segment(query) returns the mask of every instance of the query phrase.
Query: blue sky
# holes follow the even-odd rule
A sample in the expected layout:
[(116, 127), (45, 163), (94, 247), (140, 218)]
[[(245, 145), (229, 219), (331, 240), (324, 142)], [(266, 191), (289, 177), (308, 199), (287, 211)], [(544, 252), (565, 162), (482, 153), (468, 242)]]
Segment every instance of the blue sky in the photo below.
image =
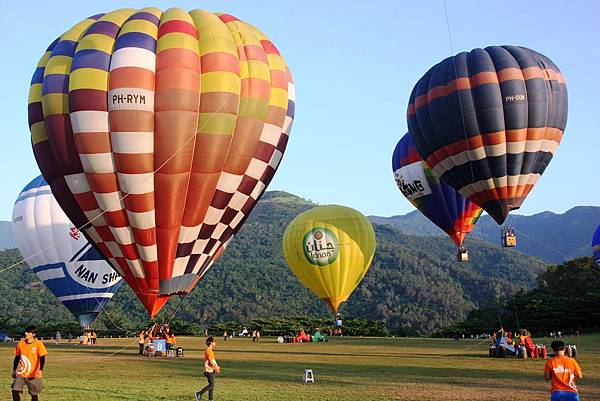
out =
[[(296, 119), (284, 159), (269, 189), (287, 191), (322, 204), (336, 203), (351, 206), (367, 214), (386, 216), (408, 213), (413, 208), (397, 189), (391, 170), (391, 155), (396, 143), (406, 131), (406, 106), (413, 85), (429, 67), (451, 54), (443, 1), (412, 2), (398, 1), (156, 1), (125, 1), (96, 2), (64, 1), (42, 2), (15, 1), (0, 14), (0, 23), (4, 32), (1, 51), (4, 56), (0, 66), (1, 154), (0, 220), (10, 220), (14, 201), (23, 186), (39, 173), (31, 151), (27, 118), (27, 97), (30, 78), (38, 59), (52, 40), (72, 25), (90, 15), (123, 7), (140, 8), (151, 5), (164, 9), (175, 6), (187, 9), (202, 8), (216, 12), (228, 12), (258, 27), (274, 41), (290, 66), (296, 85)], [(596, 74), (600, 61), (600, 26), (597, 22), (600, 3), (592, 1), (512, 1), (492, 2), (447, 0), (447, 5), (454, 52), (491, 45), (512, 44), (530, 47), (550, 57), (564, 71), (569, 91), (569, 118), (563, 141), (545, 174), (525, 202), (519, 213), (531, 214), (547, 210), (563, 212), (576, 205), (600, 205), (600, 192), (596, 165), (600, 151), (600, 135), (596, 120), (600, 111), (600, 80)]]

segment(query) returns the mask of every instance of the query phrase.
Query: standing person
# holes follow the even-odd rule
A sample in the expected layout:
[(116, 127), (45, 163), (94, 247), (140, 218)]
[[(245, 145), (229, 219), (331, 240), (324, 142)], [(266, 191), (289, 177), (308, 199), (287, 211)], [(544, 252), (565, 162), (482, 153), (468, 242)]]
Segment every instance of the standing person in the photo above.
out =
[(551, 394), (551, 401), (579, 401), (578, 389), (575, 383), (575, 377), (582, 379), (582, 372), (576, 360), (565, 356), (565, 345), (563, 341), (557, 340), (551, 343), (551, 347), (554, 352), (554, 356), (547, 361), (544, 370), (544, 379), (547, 381), (552, 381)]
[(144, 355), (145, 335), (145, 330), (142, 329), (138, 335), (138, 340), (139, 350), (138, 354), (139, 356), (143, 356)]
[(216, 342), (212, 336), (206, 339), (206, 343), (207, 347), (204, 356), (204, 375), (208, 381), (208, 385), (199, 391), (198, 390), (195, 394), (196, 401), (200, 401), (204, 393), (208, 392), (209, 401), (214, 401), (214, 394), (215, 374), (220, 373), (221, 369), (217, 363), (214, 352), (214, 348), (216, 347)]
[(57, 331), (55, 335), (56, 345), (60, 345), (60, 342), (62, 338), (61, 335), (60, 331)]
[(17, 345), (14, 350), (15, 356), (13, 363), (13, 367), (12, 376), (14, 379), (12, 386), (12, 397), (13, 401), (20, 401), (24, 386), (26, 385), (32, 401), (38, 401), (38, 396), (42, 391), (43, 386), (42, 377), (42, 373), (45, 363), (45, 358), (47, 351), (43, 343), (36, 338), (38, 329), (34, 326), (28, 326), (25, 331), (25, 337)]
[(171, 356), (175, 356), (175, 352), (177, 341), (176, 337), (173, 331), (170, 331), (171, 347)]
[(92, 340), (92, 344), (95, 345), (97, 344), (97, 333), (94, 331), (92, 331), (91, 336)]
[(73, 337), (71, 333), (68, 333), (68, 345), (70, 346), (72, 342)]
[(167, 357), (173, 357), (174, 355), (173, 337), (171, 332), (167, 329), (164, 332), (165, 339), (166, 343), (166, 353)]

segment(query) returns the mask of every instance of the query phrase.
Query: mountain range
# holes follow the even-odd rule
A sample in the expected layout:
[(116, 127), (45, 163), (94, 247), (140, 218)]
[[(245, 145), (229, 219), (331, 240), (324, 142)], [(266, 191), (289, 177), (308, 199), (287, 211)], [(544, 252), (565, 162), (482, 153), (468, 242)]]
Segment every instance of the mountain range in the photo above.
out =
[[(557, 264), (582, 256), (590, 255), (591, 240), (593, 233), (600, 222), (600, 206), (576, 206), (564, 213), (559, 214), (548, 211), (528, 216), (516, 214), (511, 214), (507, 221), (517, 234), (518, 240), (515, 250), (525, 254), (538, 257), (549, 263)], [(417, 210), (405, 214), (388, 217), (374, 216), (368, 216), (373, 223), (393, 226), (409, 236), (446, 236), (444, 232), (432, 223)], [(499, 245), (501, 228), (485, 213), (479, 220), (473, 231), (469, 236), (495, 245)], [(0, 221), (0, 251), (16, 247), (12, 236), (11, 222), (5, 221)], [(268, 191), (262, 199), (277, 199), (282, 202), (304, 202), (309, 206), (312, 202), (290, 195), (289, 199), (279, 191)]]
[[(446, 238), (433, 236), (425, 237), (410, 235), (391, 225), (375, 223), (377, 247), (371, 267), (351, 297), (340, 309), (344, 315), (383, 321), (392, 330), (428, 334), (465, 318), (468, 312), (491, 301), (506, 300), (518, 289), (535, 287), (537, 275), (546, 270), (547, 263), (537, 258), (473, 238), (469, 240), (470, 258), (468, 263), (456, 262), (454, 245)], [(203, 325), (234, 320), (240, 322), (261, 317), (318, 315), (331, 316), (327, 306), (302, 286), (288, 268), (282, 255), (281, 240), (285, 229), (292, 219), (316, 204), (284, 192), (266, 192), (223, 256), (203, 277), (187, 297), (173, 297), (158, 316), (157, 320), (177, 318)], [(20, 259), (17, 250), (0, 251), (0, 322), (8, 326), (31, 322), (46, 326), (71, 320), (71, 316), (24, 265), (3, 270)], [(128, 286), (123, 285), (108, 305), (98, 324), (107, 328), (118, 327), (138, 328), (147, 322), (147, 315)]]
[[(517, 234), (517, 244), (515, 250), (532, 256), (536, 256), (550, 263), (559, 264), (577, 257), (591, 255), (591, 239), (596, 228), (600, 223), (600, 207), (594, 206), (576, 206), (561, 215), (548, 211), (528, 216), (516, 214), (510, 214), (507, 223)], [(446, 236), (444, 232), (432, 223), (418, 211), (413, 211), (407, 214), (388, 217), (368, 216), (373, 223), (390, 225), (409, 235), (422, 236)], [(500, 244), (501, 228), (485, 213), (477, 223), (473, 231), (469, 234), (470, 238), (477, 238), (487, 243)]]

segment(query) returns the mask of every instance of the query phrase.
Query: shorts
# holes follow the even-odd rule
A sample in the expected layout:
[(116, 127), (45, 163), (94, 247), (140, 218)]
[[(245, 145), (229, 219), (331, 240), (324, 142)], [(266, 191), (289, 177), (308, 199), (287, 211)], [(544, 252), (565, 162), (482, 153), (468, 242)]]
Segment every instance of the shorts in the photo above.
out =
[(25, 385), (27, 386), (30, 395), (38, 395), (42, 392), (43, 386), (43, 382), (42, 378), (26, 378), (18, 376), (14, 380), (11, 388), (15, 391), (22, 392)]
[(574, 392), (564, 391), (555, 391), (551, 393), (551, 401), (580, 401), (580, 399), (578, 393)]

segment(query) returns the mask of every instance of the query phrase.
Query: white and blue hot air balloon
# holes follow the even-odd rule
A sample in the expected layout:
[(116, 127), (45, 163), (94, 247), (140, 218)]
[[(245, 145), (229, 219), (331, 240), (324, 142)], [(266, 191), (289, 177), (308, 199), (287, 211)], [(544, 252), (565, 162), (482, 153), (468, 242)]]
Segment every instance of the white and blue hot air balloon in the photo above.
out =
[(41, 175), (30, 182), (20, 193), (15, 203), (12, 218), (12, 229), (14, 238), (21, 254), (36, 275), (58, 299), (78, 320), (82, 327), (89, 327), (96, 319), (105, 305), (113, 296), (122, 283), (122, 279), (70, 221), (61, 208), (52, 194), (49, 186)]

